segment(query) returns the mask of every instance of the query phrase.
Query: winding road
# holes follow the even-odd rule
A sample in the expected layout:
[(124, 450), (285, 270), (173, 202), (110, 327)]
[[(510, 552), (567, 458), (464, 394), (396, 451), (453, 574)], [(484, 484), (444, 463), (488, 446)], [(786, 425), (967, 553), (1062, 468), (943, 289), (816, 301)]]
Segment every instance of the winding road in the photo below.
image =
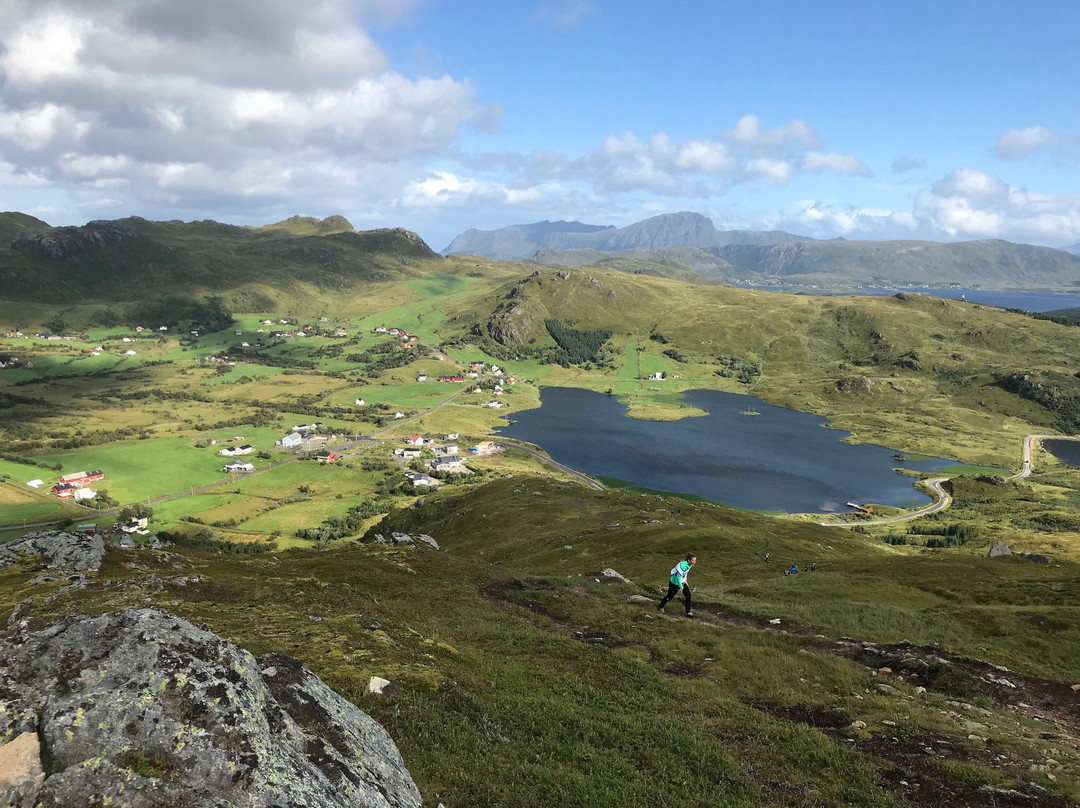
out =
[(500, 440), (492, 440), (491, 442), (502, 447), (516, 449), (538, 459), (542, 462), (568, 474), (584, 484), (596, 490), (606, 490), (603, 485), (591, 477), (558, 462), (545, 455), (522, 444)]
[[(930, 505), (909, 513), (897, 516), (855, 523), (845, 522), (819, 522), (822, 526), (851, 528), (854, 524), (867, 525), (881, 525), (907, 521), (943, 510), (951, 505), (952, 499), (943, 486), (950, 478), (935, 478), (924, 480), (937, 495), (937, 500)], [(1022, 462), (1020, 471), (1008, 478), (1013, 480), (1027, 478), (1032, 474), (1032, 455), (1035, 444), (1047, 439), (1068, 440), (1079, 441), (1080, 436), (1068, 436), (1040, 434), (1025, 436), (1022, 445)]]

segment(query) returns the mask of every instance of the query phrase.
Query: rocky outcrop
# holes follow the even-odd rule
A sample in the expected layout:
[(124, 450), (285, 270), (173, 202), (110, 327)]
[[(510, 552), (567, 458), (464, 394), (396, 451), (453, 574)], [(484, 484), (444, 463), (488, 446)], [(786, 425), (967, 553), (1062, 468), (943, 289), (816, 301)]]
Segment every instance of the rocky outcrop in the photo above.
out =
[(391, 532), (389, 539), (383, 533), (372, 533), (369, 539), (364, 539), (376, 543), (402, 545), (416, 547), (418, 541), (428, 545), (437, 550), (441, 549), (435, 539), (426, 534), (412, 534), (400, 532)]
[(44, 531), (27, 534), (20, 539), (0, 546), (0, 569), (8, 568), (20, 555), (38, 556), (40, 560), (39, 567), (49, 569), (67, 569), (79, 572), (95, 571), (99, 569), (106, 553), (103, 538), (97, 534), (60, 531)]
[(51, 260), (60, 260), (87, 252), (98, 251), (110, 245), (118, 244), (124, 241), (138, 238), (138, 232), (120, 222), (93, 221), (82, 227), (58, 227), (43, 233), (16, 238), (12, 242), (11, 247), (18, 251), (32, 253)]
[[(337, 694), (297, 661), (275, 653), (258, 659), (205, 629), (159, 610), (143, 609), (65, 620), (38, 632), (28, 632), (25, 621), (17, 621), (0, 639), (0, 745), (35, 732), (45, 776), (30, 804), (50, 808), (113, 804), (134, 808), (259, 806), (339, 808), (420, 808), (420, 796), (391, 738), (374, 720)], [(0, 790), (0, 805), (14, 799)]]
[(1007, 544), (1002, 541), (997, 541), (991, 547), (987, 554), (989, 558), (1004, 556), (1014, 555), (1025, 558), (1034, 562), (1048, 565), (1053, 563), (1053, 558), (1049, 555), (1027, 552), (1013, 553)]

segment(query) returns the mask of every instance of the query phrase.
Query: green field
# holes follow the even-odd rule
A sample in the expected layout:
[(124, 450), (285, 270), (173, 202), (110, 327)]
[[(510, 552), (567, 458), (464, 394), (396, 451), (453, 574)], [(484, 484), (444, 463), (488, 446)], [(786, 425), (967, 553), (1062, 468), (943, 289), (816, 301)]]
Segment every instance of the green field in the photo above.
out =
[[(1005, 469), (1018, 468), (1023, 435), (1080, 433), (1080, 330), (1010, 312), (912, 295), (856, 298), (784, 295), (598, 268), (574, 270), (420, 254), (413, 242), (394, 242), (397, 253), (356, 253), (362, 234), (326, 244), (343, 271), (315, 266), (279, 232), (254, 255), (230, 246), (235, 285), (212, 291), (235, 311), (233, 326), (193, 338), (187, 326), (121, 343), (135, 325), (103, 329), (93, 319), (183, 286), (183, 276), (129, 274), (122, 291), (75, 303), (12, 303), (43, 322), (63, 313), (79, 340), (0, 340), (2, 349), (35, 365), (2, 372), (0, 526), (60, 518), (108, 523), (24, 486), (36, 477), (51, 485), (58, 473), (18, 459), (106, 472), (101, 487), (123, 505), (154, 499), (151, 530), (175, 532), (169, 555), (112, 549), (86, 588), (48, 599), (64, 582), (28, 583), (37, 572), (28, 558), (0, 571), (0, 617), (28, 597), (35, 626), (62, 614), (156, 605), (197, 621), (257, 653), (291, 653), (382, 723), (398, 743), (428, 805), (540, 808), (557, 805), (834, 806), (983, 805), (1005, 795), (991, 787), (1023, 791), (1025, 805), (1080, 799), (1074, 685), (1080, 678), (1080, 473), (1036, 451), (1030, 479), (1004, 480)], [(537, 406), (544, 387), (561, 385), (614, 394), (637, 419), (701, 415), (685, 403), (684, 391), (699, 388), (743, 393), (822, 416), (860, 441), (957, 461), (945, 471), (953, 504), (942, 513), (888, 525), (848, 514), (850, 529), (819, 526), (819, 515), (762, 515), (606, 478), (606, 491), (589, 490), (519, 449), (469, 462), (473, 475), (414, 492), (391, 453), (405, 434), (456, 434), (463, 453), (519, 411)], [(316, 421), (340, 435), (375, 435), (326, 466), (273, 445), (291, 426)], [(694, 551), (695, 621), (684, 619), (678, 599), (663, 616), (654, 607), (672, 564)], [(490, 410), (492, 376), (478, 394), (433, 379), (462, 372), (470, 360), (496, 364), (519, 379)], [(220, 444), (196, 448), (196, 442), (241, 437), (271, 457), (244, 456), (265, 472), (226, 477)], [(597, 354), (552, 365), (551, 318), (564, 322), (567, 357), (596, 329), (613, 333)], [(423, 348), (347, 360), (389, 340), (372, 332), (379, 325), (417, 332)], [(375, 500), (365, 524), (311, 541), (295, 535)], [(304, 337), (268, 344), (281, 319), (346, 330), (345, 338)], [(432, 535), (443, 550), (362, 542), (368, 529)], [(246, 341), (262, 353), (224, 373), (204, 360)], [(403, 693), (378, 702), (364, 695), (373, 674), (399, 682)], [(985, 556), (994, 541), (1052, 560)], [(118, 248), (113, 269), (121, 275), (136, 260)], [(610, 566), (633, 583), (616, 583), (600, 572)], [(876, 655), (885, 644), (903, 642), (891, 659)]]

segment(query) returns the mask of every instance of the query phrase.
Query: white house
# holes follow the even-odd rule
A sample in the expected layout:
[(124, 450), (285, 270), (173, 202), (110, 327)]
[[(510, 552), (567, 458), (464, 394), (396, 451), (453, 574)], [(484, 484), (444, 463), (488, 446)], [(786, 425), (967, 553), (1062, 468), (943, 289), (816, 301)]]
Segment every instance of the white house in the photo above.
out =
[(459, 447), (455, 444), (446, 444), (435, 448), (436, 453), (440, 455), (459, 455)]
[(423, 436), (419, 435), (408, 435), (404, 440), (408, 445), (417, 446), (421, 446), (424, 444), (424, 440)]
[(461, 458), (454, 456), (444, 456), (432, 460), (430, 464), (431, 468), (435, 471), (458, 472), (467, 470), (464, 466)]
[(366, 402), (361, 398), (357, 398), (354, 403), (357, 406), (366, 406)]
[(276, 445), (286, 448), (297, 448), (303, 443), (303, 436), (297, 432), (291, 432), (277, 441)]
[(422, 450), (415, 448), (396, 448), (393, 452), (394, 456), (407, 459), (415, 459), (420, 457), (422, 453)]
[(254, 471), (254, 467), (251, 463), (240, 461), (233, 461), (222, 467), (222, 471), (229, 472), (247, 472)]
[(402, 419), (406, 417), (404, 413), (399, 411), (395, 413), (394, 418), (397, 419)]
[(443, 440), (450, 441), (459, 439), (459, 433), (454, 432), (452, 433), (448, 433), (443, 435)]
[(124, 353), (128, 356), (132, 356), (136, 355), (136, 351), (132, 350), (133, 349), (129, 349)]
[(406, 475), (412, 480), (414, 487), (425, 486), (431, 486), (436, 484), (434, 480), (426, 473), (410, 473)]
[(418, 382), (426, 382), (427, 380), (427, 374), (422, 372), (418, 374), (416, 378)]
[(250, 445), (244, 445), (236, 447), (229, 447), (221, 450), (217, 453), (222, 456), (239, 456), (249, 454), (255, 451), (254, 447)]
[(480, 405), (481, 407), (492, 408), (500, 408), (503, 406), (502, 402), (496, 400), (492, 400), (487, 402)]

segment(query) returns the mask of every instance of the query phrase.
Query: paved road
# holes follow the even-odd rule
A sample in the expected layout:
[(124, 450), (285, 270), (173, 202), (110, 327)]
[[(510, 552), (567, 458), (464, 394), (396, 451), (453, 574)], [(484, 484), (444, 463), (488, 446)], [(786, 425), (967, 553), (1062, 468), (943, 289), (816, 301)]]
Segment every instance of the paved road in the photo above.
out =
[(526, 453), (538, 459), (542, 462), (566, 473), (590, 487), (596, 490), (606, 490), (602, 484), (585, 474), (553, 460), (549, 457), (524, 445), (503, 440), (492, 440), (491, 442), (505, 448), (512, 448)]
[[(820, 522), (822, 526), (844, 527), (851, 528), (854, 524), (869, 525), (879, 525), (906, 521), (940, 511), (948, 507), (951, 503), (951, 497), (945, 492), (943, 485), (949, 478), (935, 478), (926, 480), (927, 484), (934, 490), (938, 498), (933, 504), (907, 514), (883, 519), (854, 523)], [(1019, 472), (1007, 479), (1021, 479), (1029, 477), (1032, 472), (1032, 458), (1033, 448), (1036, 443), (1046, 439), (1071, 440), (1080, 440), (1080, 436), (1042, 435), (1029, 435), (1024, 438), (1022, 445), (1022, 464)]]

